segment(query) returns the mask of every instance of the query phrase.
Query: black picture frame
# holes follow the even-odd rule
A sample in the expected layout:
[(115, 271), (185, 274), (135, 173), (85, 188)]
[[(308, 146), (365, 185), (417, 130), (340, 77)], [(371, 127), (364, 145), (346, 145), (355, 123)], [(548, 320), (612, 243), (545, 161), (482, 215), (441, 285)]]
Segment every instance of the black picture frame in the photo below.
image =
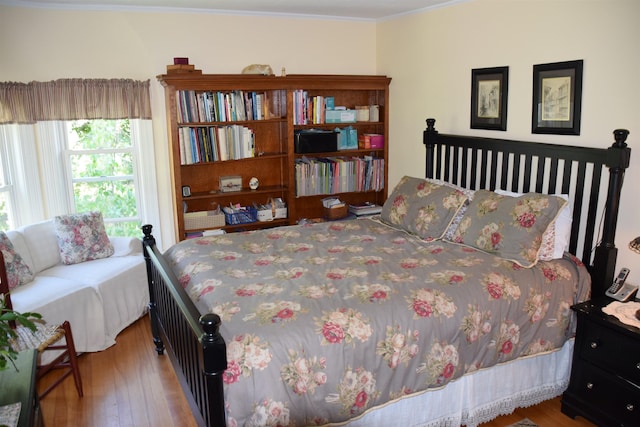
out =
[(472, 69), (471, 96), (471, 114), (470, 127), (473, 129), (481, 129), (506, 131), (507, 127), (507, 115), (508, 81), (509, 67), (505, 66), (501, 67)]
[(583, 60), (576, 60), (562, 62), (533, 65), (533, 72), (532, 128), (532, 133), (549, 134), (580, 135)]

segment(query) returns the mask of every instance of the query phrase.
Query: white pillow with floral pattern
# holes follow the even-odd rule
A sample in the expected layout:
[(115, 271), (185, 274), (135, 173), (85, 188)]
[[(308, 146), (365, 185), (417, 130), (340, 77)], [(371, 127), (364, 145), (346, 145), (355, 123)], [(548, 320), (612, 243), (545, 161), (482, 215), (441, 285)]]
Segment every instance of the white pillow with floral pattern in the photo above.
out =
[(58, 242), (61, 257), (63, 264), (74, 264), (92, 260), (110, 257), (114, 252), (114, 248), (107, 235), (105, 230), (103, 218), (101, 212), (89, 212), (83, 213), (63, 215), (54, 217), (54, 226)]
[(30, 282), (34, 279), (34, 275), (30, 268), (23, 259), (20, 254), (16, 252), (11, 241), (5, 233), (6, 232), (0, 232), (0, 247), (4, 260), (8, 283), (8, 288), (12, 289)]

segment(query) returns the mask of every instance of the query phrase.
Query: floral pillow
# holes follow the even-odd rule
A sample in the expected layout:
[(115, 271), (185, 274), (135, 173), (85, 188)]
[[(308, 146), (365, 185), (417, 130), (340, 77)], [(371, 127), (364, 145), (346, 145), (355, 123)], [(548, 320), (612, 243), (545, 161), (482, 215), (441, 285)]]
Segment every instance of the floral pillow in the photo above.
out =
[(54, 218), (54, 225), (59, 247), (61, 257), (64, 264), (74, 264), (97, 259), (106, 258), (114, 254), (114, 248), (107, 235), (105, 230), (103, 218), (101, 212), (89, 212), (85, 213), (73, 214), (58, 216)]
[(454, 241), (468, 245), (512, 261), (524, 267), (531, 267), (536, 264), (544, 233), (548, 227), (554, 220), (567, 202), (558, 196), (553, 196), (536, 193), (527, 193), (519, 197), (511, 197), (484, 190), (477, 191), (453, 237)]
[(405, 176), (400, 181), (383, 206), (381, 214), (381, 220), (388, 224), (428, 240), (434, 240), (442, 237), (456, 214), (464, 204), (467, 199), (466, 195), (461, 191), (423, 179)]
[(475, 195), (475, 190), (468, 189), (439, 179), (426, 178), (427, 181), (436, 183), (442, 185), (448, 186), (456, 189), (462, 192), (467, 198), (467, 199), (461, 208), (456, 214), (453, 219), (451, 223), (444, 234), (443, 239), (451, 241), (453, 234), (457, 228), (466, 211), (468, 205), (473, 199), (474, 193)]
[(8, 288), (12, 289), (30, 282), (34, 279), (34, 275), (31, 269), (24, 261), (20, 254), (16, 252), (11, 241), (5, 233), (6, 232), (0, 232), (0, 249), (4, 258), (4, 261), (7, 274), (8, 284)]
[[(572, 222), (571, 209), (569, 203), (569, 196), (566, 194), (557, 194), (557, 196), (568, 202), (560, 212), (556, 219), (549, 226), (542, 237), (542, 242), (540, 251), (538, 255), (539, 260), (547, 261), (555, 259), (561, 259), (568, 248), (569, 244)], [(498, 189), (494, 191), (499, 194), (514, 197), (518, 197), (524, 194)]]

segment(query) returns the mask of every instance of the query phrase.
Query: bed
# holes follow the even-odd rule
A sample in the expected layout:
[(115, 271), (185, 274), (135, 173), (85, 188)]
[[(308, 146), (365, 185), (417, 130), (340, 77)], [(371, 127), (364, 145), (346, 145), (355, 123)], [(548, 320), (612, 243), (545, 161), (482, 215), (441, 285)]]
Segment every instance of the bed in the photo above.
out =
[(625, 142), (627, 132), (616, 130), (613, 146), (600, 149), (440, 134), (429, 118), (423, 140), (426, 150), (426, 178), (404, 177), (389, 197), (379, 217), (290, 226), (181, 241), (162, 254), (155, 245), (150, 224), (143, 227), (150, 292), (151, 327), (158, 355), (167, 350), (198, 423), (211, 426), (306, 425), (342, 425), (473, 426), (521, 406), (528, 406), (562, 394), (568, 383), (573, 345), (574, 320), (569, 306), (605, 292), (599, 284), (613, 280), (616, 254), (614, 239), (621, 187), (630, 152)]

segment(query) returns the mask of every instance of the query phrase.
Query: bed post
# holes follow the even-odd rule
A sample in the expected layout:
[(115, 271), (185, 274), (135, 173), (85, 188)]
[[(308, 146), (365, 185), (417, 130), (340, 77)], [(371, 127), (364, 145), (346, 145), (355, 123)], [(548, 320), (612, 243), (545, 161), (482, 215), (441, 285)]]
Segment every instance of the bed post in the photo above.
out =
[(621, 190), (624, 178), (625, 170), (630, 164), (630, 150), (627, 146), (626, 141), (629, 131), (625, 129), (617, 129), (613, 132), (615, 141), (613, 145), (608, 148), (606, 164), (610, 171), (607, 197), (603, 222), (603, 230), (602, 239), (596, 248), (593, 264), (591, 271), (592, 277), (592, 297), (601, 297), (612, 282), (615, 275), (617, 252), (615, 245), (615, 236), (619, 207)]
[(209, 426), (226, 426), (224, 401), (223, 380), (224, 371), (227, 369), (226, 346), (225, 342), (219, 331), (221, 324), (221, 318), (216, 314), (211, 313), (201, 316), (199, 321), (204, 333), (200, 340), (203, 348), (204, 373), (206, 377), (210, 405), (209, 410)]
[(164, 345), (159, 332), (156, 301), (152, 276), (153, 278), (151, 260), (148, 254), (148, 249), (150, 250), (156, 243), (155, 239), (151, 234), (152, 226), (148, 224), (141, 227), (144, 235), (142, 244), (146, 267), (150, 301), (148, 305), (151, 330), (156, 349), (158, 355), (162, 355), (164, 351)]
[(430, 178), (434, 178), (434, 161), (435, 139), (438, 133), (434, 126), (435, 124), (435, 119), (431, 118), (426, 118), (427, 127), (423, 133), (423, 142), (426, 147), (426, 166), (425, 177)]

